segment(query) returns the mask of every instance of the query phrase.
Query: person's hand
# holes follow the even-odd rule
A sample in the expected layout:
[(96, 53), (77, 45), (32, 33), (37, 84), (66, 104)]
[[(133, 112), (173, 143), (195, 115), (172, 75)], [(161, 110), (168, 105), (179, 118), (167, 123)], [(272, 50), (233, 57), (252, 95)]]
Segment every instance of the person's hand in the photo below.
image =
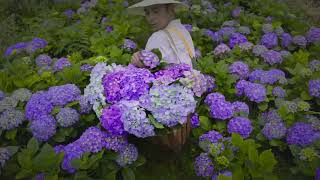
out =
[(145, 67), (143, 63), (142, 63), (140, 59), (141, 55), (140, 56), (140, 51), (139, 51), (137, 52), (136, 52), (132, 55), (131, 62), (134, 66), (142, 68)]

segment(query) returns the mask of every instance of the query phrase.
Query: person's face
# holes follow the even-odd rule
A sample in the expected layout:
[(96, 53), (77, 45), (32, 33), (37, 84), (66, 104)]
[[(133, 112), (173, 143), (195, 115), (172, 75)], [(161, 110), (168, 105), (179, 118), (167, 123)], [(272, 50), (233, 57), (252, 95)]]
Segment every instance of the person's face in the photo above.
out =
[(156, 31), (162, 29), (163, 29), (167, 26), (171, 19), (172, 13), (170, 9), (171, 7), (167, 5), (155, 5), (147, 7), (144, 9), (146, 18), (149, 24), (151, 25), (152, 29), (152, 30)]

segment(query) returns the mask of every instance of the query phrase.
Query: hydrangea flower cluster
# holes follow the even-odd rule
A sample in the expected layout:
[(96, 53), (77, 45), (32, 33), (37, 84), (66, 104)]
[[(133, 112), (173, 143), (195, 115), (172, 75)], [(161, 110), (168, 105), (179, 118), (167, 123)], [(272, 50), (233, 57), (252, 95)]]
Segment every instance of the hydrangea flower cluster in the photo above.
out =
[(16, 90), (11, 94), (11, 97), (19, 102), (24, 102), (28, 101), (32, 94), (31, 91), (25, 88), (20, 88)]
[(243, 102), (237, 101), (232, 103), (234, 113), (244, 113), (245, 115), (249, 115), (249, 108), (247, 104)]
[(193, 92), (189, 89), (182, 86), (178, 84), (174, 84), (167, 86), (155, 86), (150, 89), (149, 93), (145, 95), (140, 97), (141, 106), (145, 108), (150, 111), (157, 121), (169, 127), (172, 127), (178, 124), (183, 124), (187, 121), (187, 116), (195, 111), (196, 103)]
[(266, 91), (265, 87), (261, 84), (256, 83), (252, 83), (244, 80), (241, 80), (237, 82), (236, 87), (237, 95), (240, 96), (244, 94), (246, 94), (244, 95), (250, 99), (248, 100), (258, 103), (263, 102), (266, 98)]
[(245, 43), (240, 43), (239, 46), (240, 50), (243, 51), (249, 52), (253, 47), (254, 45), (250, 42), (243, 42)]
[(58, 72), (61, 71), (66, 67), (70, 67), (71, 65), (70, 61), (66, 58), (62, 58), (58, 59), (55, 63), (53, 68), (54, 70), (54, 72)]
[(239, 33), (233, 33), (230, 38), (229, 41), (229, 45), (232, 49), (235, 45), (238, 45), (242, 43), (244, 43), (248, 41), (246, 37), (243, 35)]
[[(219, 34), (221, 38), (228, 38), (236, 32), (236, 29), (233, 27), (225, 27), (221, 28), (218, 32), (218, 34)], [(238, 32), (235, 36), (233, 41), (231, 42), (239, 42), (237, 43), (246, 42), (244, 41), (243, 41), (245, 37), (246, 36), (244, 36), (239, 33)]]
[(19, 53), (23, 51), (27, 51), (28, 53), (32, 53), (36, 51), (37, 49), (41, 49), (46, 47), (47, 46), (47, 42), (43, 39), (36, 37), (31, 41), (27, 42), (20, 42), (11, 46), (7, 48), (5, 52), (5, 56), (9, 56), (12, 55), (13, 52), (16, 51), (16, 53)]
[(308, 67), (312, 70), (310, 71), (316, 72), (320, 71), (320, 61), (318, 60), (313, 60), (309, 63)]
[(113, 103), (117, 102), (123, 99), (124, 100), (138, 100), (141, 95), (146, 94), (149, 90), (149, 85), (153, 80), (154, 79), (153, 75), (149, 70), (145, 69), (138, 68), (132, 67), (128, 67), (126, 70), (122, 71), (115, 72), (107, 74), (103, 77), (102, 82), (104, 89), (104, 94), (108, 103)]
[(309, 92), (310, 96), (313, 96), (319, 98), (320, 96), (320, 79), (315, 79), (317, 80), (310, 80), (309, 83)]
[(204, 102), (210, 107), (210, 113), (211, 117), (218, 119), (224, 120), (232, 117), (234, 112), (233, 109), (232, 103), (229, 102), (225, 100), (225, 98), (222, 94), (218, 93), (211, 93), (209, 94), (208, 94)]
[(306, 36), (307, 41), (310, 43), (315, 43), (320, 42), (320, 28), (315, 27), (311, 27), (307, 33)]
[(49, 88), (47, 92), (49, 97), (50, 97), (50, 102), (55, 106), (62, 106), (74, 101), (79, 100), (81, 93), (80, 89), (75, 85), (73, 84), (64, 84), (66, 85), (57, 86), (53, 86)]
[(287, 48), (291, 45), (292, 41), (292, 36), (288, 33), (283, 33), (280, 38), (281, 40), (281, 45), (283, 48)]
[(307, 41), (305, 37), (301, 35), (297, 35), (293, 37), (292, 42), (296, 45), (300, 47), (301, 47), (305, 48), (307, 44)]
[(240, 79), (245, 79), (249, 74), (249, 66), (243, 62), (241, 61), (237, 61), (235, 62), (229, 66), (229, 72), (236, 75), (240, 77)]
[(207, 92), (208, 92), (212, 91), (215, 87), (215, 79), (211, 76), (206, 74), (204, 75), (207, 81), (207, 88), (208, 86)]
[(186, 87), (192, 89), (192, 90), (197, 97), (202, 97), (200, 96), (208, 90), (207, 78), (201, 73), (202, 72), (195, 70), (191, 70), (193, 71), (185, 71), (184, 73), (184, 77), (179, 79), (179, 82)]
[(134, 145), (130, 144), (127, 146), (121, 151), (120, 152), (117, 158), (116, 157), (116, 162), (122, 167), (124, 167), (131, 164), (135, 161), (137, 160), (138, 156), (138, 151), (136, 147)]
[(137, 44), (133, 41), (129, 39), (125, 39), (123, 46), (123, 48), (130, 51), (136, 49), (137, 48)]
[(276, 97), (283, 98), (286, 96), (286, 92), (282, 87), (278, 86), (276, 87), (274, 87), (272, 91), (272, 95)]
[(111, 134), (114, 135), (122, 135), (126, 134), (124, 129), (123, 124), (121, 117), (122, 116), (122, 112), (120, 108), (117, 104), (115, 104), (103, 109), (102, 114), (102, 115), (100, 118), (101, 125)]
[(278, 41), (277, 34), (273, 33), (267, 33), (263, 35), (261, 39), (261, 44), (270, 49), (276, 47), (278, 45)]
[(231, 50), (226, 44), (222, 43), (218, 45), (214, 50), (213, 52), (215, 54), (213, 55), (220, 56), (227, 53), (231, 51)]
[(251, 125), (251, 121), (248, 119), (244, 117), (233, 117), (228, 123), (227, 128), (229, 133), (236, 133), (240, 135), (244, 138), (248, 138), (253, 130), (253, 126)]
[(207, 177), (212, 176), (213, 172), (214, 172), (214, 168), (212, 160), (209, 157), (207, 153), (202, 153), (197, 157), (196, 157), (194, 165), (194, 168), (196, 172), (197, 177), (198, 176)]
[(278, 64), (282, 63), (283, 59), (281, 53), (277, 51), (273, 50), (269, 50), (261, 54), (261, 56), (265, 62), (269, 64), (270, 65)]
[(46, 141), (56, 133), (56, 122), (53, 116), (48, 114), (43, 114), (37, 117), (40, 119), (32, 121), (30, 127), (29, 127), (32, 132), (33, 136), (40, 141)]
[(52, 61), (51, 57), (45, 54), (40, 54), (35, 60), (37, 66), (40, 67), (46, 67), (51, 66)]
[(13, 54), (13, 52), (19, 53), (25, 50), (28, 45), (28, 43), (26, 42), (20, 42), (18, 43), (8, 47), (5, 52), (5, 56), (9, 56)]
[(264, 126), (262, 130), (262, 132), (266, 138), (270, 140), (275, 139), (280, 139), (285, 136), (287, 129), (285, 123), (282, 121), (272, 120), (274, 121), (267, 122)]
[(80, 68), (81, 72), (85, 72), (90, 71), (93, 69), (93, 66), (89, 64), (83, 64)]
[(243, 10), (243, 8), (241, 7), (237, 7), (231, 11), (233, 12), (231, 13), (233, 18), (235, 18), (239, 17), (241, 13)]
[(63, 14), (69, 19), (71, 19), (73, 17), (74, 13), (75, 12), (71, 9), (66, 9), (68, 10), (65, 10)]
[(267, 47), (266, 47), (263, 45), (255, 45), (252, 50), (253, 54), (258, 57), (259, 56), (261, 56), (264, 52), (268, 51)]
[(194, 113), (191, 117), (190, 124), (191, 122), (191, 128), (196, 128), (200, 126), (200, 122), (198, 113)]
[(282, 70), (276, 69), (272, 69), (268, 71), (264, 71), (260, 69), (257, 69), (250, 73), (249, 77), (249, 81), (253, 82), (257, 81), (263, 84), (271, 84), (271, 85), (276, 83), (277, 82), (281, 83), (285, 81), (285, 74)]
[(70, 108), (61, 108), (59, 112), (56, 116), (57, 121), (60, 126), (65, 127), (69, 127), (73, 125), (79, 121), (79, 116), (78, 112), (74, 109)]
[(187, 71), (191, 71), (191, 67), (189, 65), (185, 64), (174, 64), (176, 65), (172, 65), (163, 70), (161, 70), (155, 73), (155, 79), (153, 82), (154, 85), (167, 85), (177, 80), (180, 78), (184, 77), (185, 72)]
[(160, 64), (160, 61), (157, 55), (152, 52), (148, 50), (144, 50), (140, 51), (140, 53), (141, 59), (145, 66), (147, 66), (147, 67), (152, 69), (153, 68), (154, 68)]
[(24, 118), (24, 113), (22, 111), (14, 109), (10, 109), (6, 110), (0, 114), (0, 129), (5, 130), (10, 130), (17, 127), (21, 124), (22, 124), (25, 119)]
[(315, 140), (320, 138), (319, 133), (319, 131), (317, 135), (317, 132), (313, 129), (311, 124), (309, 124), (301, 122), (298, 122), (296, 123), (288, 129), (287, 138), (287, 142), (289, 145), (293, 145), (306, 146), (312, 144)]
[(199, 147), (200, 147), (205, 151), (209, 153), (211, 153), (210, 152), (215, 154), (218, 155), (224, 150), (224, 146), (222, 142), (223, 136), (218, 132), (214, 130), (212, 130), (204, 134), (199, 137)]

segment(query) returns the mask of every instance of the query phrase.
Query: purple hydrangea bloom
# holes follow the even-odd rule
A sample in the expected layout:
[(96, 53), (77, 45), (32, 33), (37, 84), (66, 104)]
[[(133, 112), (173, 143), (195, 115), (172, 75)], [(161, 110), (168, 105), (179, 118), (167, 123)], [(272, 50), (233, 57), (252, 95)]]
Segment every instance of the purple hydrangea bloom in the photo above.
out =
[(225, 120), (232, 117), (234, 112), (233, 111), (233, 107), (231, 103), (226, 101), (215, 101), (210, 107), (210, 113), (211, 117), (218, 119)]
[(295, 36), (294, 36), (292, 40), (294, 44), (299, 46), (302, 47), (306, 47), (307, 43), (307, 41), (305, 37), (301, 35), (297, 35)]
[(100, 130), (99, 128), (95, 127), (89, 127), (81, 136), (76, 142), (77, 143), (78, 143), (81, 149), (85, 152), (90, 152), (95, 153), (101, 151), (102, 149), (105, 145), (105, 133)]
[(280, 116), (277, 111), (278, 110), (269, 110), (271, 111), (263, 112), (261, 115), (261, 116), (263, 120), (265, 123), (273, 121), (278, 121), (282, 122), (282, 120)]
[(270, 51), (267, 51), (261, 54), (262, 57), (265, 62), (271, 65), (278, 64), (282, 62), (283, 60), (281, 53), (278, 52), (273, 50), (268, 50)]
[(45, 180), (45, 174), (43, 173), (38, 173), (35, 178), (35, 180)]
[(195, 96), (199, 97), (208, 90), (207, 79), (201, 72), (196, 70), (191, 70), (193, 71), (185, 71), (184, 73), (184, 77), (179, 79), (179, 82), (184, 86), (192, 90), (193, 91)]
[(29, 53), (33, 53), (34, 52), (38, 49), (41, 49), (46, 47), (48, 43), (43, 39), (36, 37), (34, 38), (33, 39), (33, 40), (29, 42), (27, 47), (26, 48)]
[(211, 36), (212, 41), (216, 43), (221, 43), (223, 40), (223, 35), (218, 31), (216, 32), (214, 32)]
[(74, 11), (70, 9), (68, 9), (64, 11), (64, 15), (69, 19), (71, 19), (74, 13)]
[(319, 166), (316, 170), (315, 180), (320, 180), (320, 169)]
[(179, 78), (184, 77), (185, 72), (187, 71), (191, 71), (191, 66), (190, 66), (186, 64), (174, 64), (169, 66), (165, 69), (163, 70), (161, 70), (155, 73), (155, 79), (153, 83), (156, 85), (164, 84), (167, 85), (175, 81)]
[(261, 78), (264, 77), (266, 72), (260, 69), (255, 69), (255, 70), (251, 72), (249, 76), (249, 80), (250, 82), (261, 81)]
[(238, 7), (234, 9), (233, 8), (231, 15), (232, 13), (232, 17), (235, 18), (239, 17), (242, 11), (242, 7)]
[(281, 46), (284, 48), (290, 47), (289, 46), (292, 42), (292, 36), (288, 33), (283, 33), (280, 38), (281, 38)]
[(109, 150), (114, 150), (112, 151), (118, 152), (123, 151), (123, 149), (127, 147), (128, 143), (127, 137), (125, 136), (114, 136), (107, 133), (105, 133), (104, 142), (105, 140), (105, 148)]
[(66, 67), (70, 67), (71, 65), (70, 61), (66, 58), (61, 58), (57, 60), (54, 65), (54, 71), (57, 72), (61, 71)]
[(212, 76), (205, 74), (204, 75), (207, 81), (207, 88), (208, 86), (207, 92), (211, 92), (215, 87), (215, 80)]
[(138, 156), (138, 151), (136, 147), (132, 144), (130, 144), (126, 146), (119, 154), (116, 160), (116, 162), (117, 162), (119, 166), (124, 167), (131, 164), (135, 161), (137, 160)]
[(272, 69), (270, 70), (265, 72), (260, 78), (261, 83), (266, 84), (274, 84), (274, 83), (283, 79), (285, 79), (285, 74), (282, 70), (276, 69)]
[(50, 100), (51, 96), (49, 96), (47, 92), (41, 91), (38, 92), (32, 95), (26, 105), (25, 111), (25, 115), (28, 120), (41, 120), (41, 116), (44, 115), (50, 114), (53, 109), (53, 105)]
[(51, 66), (52, 61), (51, 57), (45, 54), (42, 54), (38, 56), (35, 60), (36, 64), (38, 67)]
[(242, 51), (250, 51), (253, 47), (254, 45), (250, 42), (243, 42), (245, 43), (241, 43), (240, 42), (239, 47)]
[(113, 31), (113, 26), (107, 26), (105, 29), (106, 32), (109, 33)]
[(246, 113), (244, 114), (249, 115), (249, 108), (247, 104), (243, 102), (237, 101), (235, 102), (232, 103), (232, 104), (234, 112), (235, 113)]
[(76, 141), (65, 146), (61, 145), (59, 145), (55, 147), (55, 151), (57, 154), (63, 152), (64, 154), (64, 158), (62, 162), (61, 167), (62, 169), (67, 171), (69, 173), (75, 173), (76, 171), (76, 169), (71, 165), (71, 161), (76, 158), (81, 158), (81, 157), (85, 151), (84, 151)]
[(284, 59), (285, 58), (292, 56), (291, 55), (291, 53), (290, 52), (285, 50), (281, 50), (280, 53)]
[(32, 121), (30, 126), (30, 130), (31, 130), (33, 135), (37, 140), (42, 141), (46, 141), (53, 136), (56, 132), (56, 122), (53, 116), (44, 114), (39, 116), (39, 119)]
[(90, 71), (93, 69), (93, 66), (89, 64), (85, 64), (80, 67), (81, 72), (85, 72)]
[(79, 121), (79, 116), (78, 112), (74, 109), (70, 108), (66, 107), (68, 108), (61, 108), (59, 112), (56, 116), (57, 122), (58, 122), (60, 126), (65, 127), (69, 127), (73, 125), (74, 124)]
[(298, 122), (296, 123), (288, 129), (287, 138), (287, 143), (290, 145), (295, 145), (306, 146), (312, 144), (315, 140), (319, 138), (319, 136), (316, 136), (316, 131), (313, 129), (311, 124), (307, 124), (302, 122)]
[(192, 32), (192, 28), (193, 28), (191, 24), (183, 24), (186, 29), (188, 32)]
[(51, 103), (55, 106), (63, 106), (69, 103), (80, 99), (81, 93), (80, 89), (75, 85), (73, 84), (65, 84), (67, 85), (55, 86), (51, 87), (48, 89), (48, 93), (47, 93), (50, 99)]
[(229, 72), (233, 74), (238, 75), (241, 79), (245, 79), (249, 74), (249, 66), (243, 62), (241, 61), (237, 61), (235, 62), (231, 65), (229, 67)]
[(313, 96), (319, 98), (320, 96), (320, 79), (315, 79), (317, 80), (310, 80), (309, 83), (309, 92), (310, 96)]
[(229, 134), (230, 133), (236, 133), (240, 135), (244, 138), (248, 138), (253, 130), (253, 128), (250, 120), (244, 117), (237, 117), (233, 118), (229, 121), (227, 126)]
[[(233, 27), (225, 27), (221, 28), (218, 32), (222, 37), (225, 37), (229, 38), (232, 34), (236, 32), (236, 29)], [(239, 43), (241, 43), (243, 39), (244, 36), (240, 34), (242, 36), (239, 36), (235, 35), (234, 40)], [(237, 34), (239, 34), (238, 32)], [(237, 41), (238, 40), (240, 41)]]
[(199, 137), (199, 142), (205, 141), (209, 141), (211, 143), (216, 143), (223, 139), (223, 136), (218, 132), (214, 130), (212, 130), (204, 134)]
[(203, 34), (206, 36), (211, 37), (212, 36), (214, 32), (212, 30), (208, 29), (204, 29)]
[(143, 50), (141, 51), (140, 52), (140, 57), (145, 66), (147, 66), (147, 67), (152, 69), (153, 68), (154, 68), (160, 64), (160, 60), (159, 60), (158, 56), (151, 51), (147, 50)]
[(261, 84), (253, 83), (248, 83), (244, 90), (245, 95), (250, 99), (248, 100), (258, 103), (263, 102), (266, 98), (266, 91), (265, 87)]
[(123, 99), (126, 100), (138, 100), (141, 95), (146, 94), (149, 90), (149, 83), (153, 81), (153, 75), (149, 70), (140, 68), (136, 68), (132, 67), (133, 68), (128, 68), (122, 71), (114, 72), (107, 74), (103, 77), (102, 83), (104, 87), (104, 92), (107, 102), (112, 103), (118, 102), (119, 101)]
[(219, 44), (214, 50), (214, 55), (219, 56), (229, 52), (230, 51), (232, 50), (225, 44), (223, 43)]
[(276, 34), (274, 33), (267, 33), (263, 35), (261, 39), (261, 44), (268, 48), (273, 48), (277, 46), (278, 44), (278, 39)]
[(266, 23), (272, 23), (273, 19), (273, 17), (271, 16), (267, 16), (265, 19)]
[(232, 172), (228, 171), (220, 171), (219, 173), (215, 173), (212, 177), (212, 180), (218, 180), (218, 178), (220, 175), (229, 176), (227, 177), (232, 177)]
[(200, 126), (200, 122), (198, 113), (194, 113), (192, 116), (190, 122), (191, 120), (191, 128), (196, 128)]
[(24, 120), (24, 113), (22, 111), (13, 109), (8, 109), (10, 110), (5, 110), (4, 112), (0, 113), (0, 129), (5, 130), (10, 130), (19, 126)]
[(212, 161), (209, 157), (207, 153), (202, 153), (197, 157), (196, 157), (194, 165), (194, 170), (195, 168), (196, 174), (197, 176), (208, 177), (212, 175), (214, 170), (213, 162)]
[(0, 102), (3, 98), (4, 100), (5, 94), (4, 92), (0, 90)]
[(25, 49), (28, 45), (28, 43), (26, 42), (21, 42), (16, 44), (15, 44), (7, 48), (5, 52), (5, 56), (10, 56), (15, 50), (18, 54), (19, 53), (24, 50), (25, 50)]
[(212, 130), (204, 134), (199, 137), (199, 147), (201, 147), (204, 151), (213, 153), (217, 155), (219, 155), (225, 148), (222, 142), (223, 138), (223, 136), (218, 132), (214, 130)]
[(236, 89), (236, 94), (239, 96), (243, 95), (245, 91), (245, 88), (249, 85), (247, 84), (251, 83), (245, 80), (241, 80), (237, 82), (235, 87)]
[(315, 27), (311, 27), (307, 33), (306, 36), (308, 42), (311, 43), (315, 43), (320, 42), (320, 28)]
[(285, 136), (287, 129), (285, 123), (281, 121), (270, 121), (265, 124), (263, 130), (262, 128), (262, 132), (269, 140), (276, 139), (280, 139)]
[(225, 99), (224, 95), (223, 95), (220, 93), (211, 93), (206, 96), (208, 97), (206, 97), (204, 102), (209, 106), (210, 106), (215, 103), (221, 101), (225, 101)]
[(122, 113), (120, 107), (117, 106), (119, 105), (112, 105), (108, 107), (104, 109), (103, 108), (102, 115), (100, 118), (101, 125), (112, 135), (122, 135), (126, 134), (122, 123), (121, 118)]
[(123, 48), (129, 50), (133, 50), (137, 48), (137, 44), (133, 41), (129, 39), (125, 39), (123, 46)]
[(275, 87), (272, 91), (272, 95), (280, 98), (284, 98), (286, 96), (286, 92), (282, 87), (279, 86)]
[(316, 72), (320, 71), (320, 61), (318, 60), (313, 60), (309, 63), (308, 67), (312, 70), (310, 71)]
[(79, 99), (80, 111), (81, 114), (89, 114), (92, 108), (92, 106), (89, 101), (85, 96), (81, 96)]
[(266, 47), (263, 45), (255, 45), (252, 50), (253, 54), (258, 57), (259, 56), (261, 56), (264, 52), (268, 51), (267, 47)]
[(237, 45), (242, 44), (240, 43), (244, 43), (248, 41), (246, 37), (243, 35), (239, 33), (233, 33), (230, 38), (229, 41), (229, 46), (232, 48)]

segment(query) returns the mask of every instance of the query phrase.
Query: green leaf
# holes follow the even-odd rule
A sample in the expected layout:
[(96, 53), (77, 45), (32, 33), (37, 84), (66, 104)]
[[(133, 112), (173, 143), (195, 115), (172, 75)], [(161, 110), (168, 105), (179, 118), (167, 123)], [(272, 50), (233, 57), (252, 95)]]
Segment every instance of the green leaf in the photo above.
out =
[(55, 106), (51, 113), (53, 115), (55, 115), (59, 113), (61, 108), (56, 106), (56, 108)]
[(146, 158), (144, 156), (140, 155), (139, 155), (137, 160), (135, 161), (133, 165), (134, 167), (138, 167), (144, 165), (146, 162)]
[(44, 171), (53, 172), (60, 168), (58, 163), (59, 159), (55, 153), (53, 147), (46, 143), (41, 149), (40, 153), (33, 159), (33, 166), (36, 170), (40, 171)]
[(211, 124), (212, 124), (208, 117), (204, 116), (199, 116), (200, 123), (200, 127), (204, 129), (205, 130), (210, 130), (211, 128)]
[(243, 143), (243, 139), (239, 134), (233, 133), (232, 133), (232, 143), (234, 146), (241, 147)]
[(259, 159), (260, 166), (264, 169), (265, 172), (272, 172), (272, 171), (274, 167), (277, 163), (277, 161), (274, 156), (272, 152), (270, 151), (272, 150), (266, 150), (260, 154)]
[(110, 51), (110, 55), (112, 58), (116, 58), (120, 56), (122, 53), (122, 49), (119, 48), (115, 46), (111, 46)]
[(164, 127), (162, 124), (155, 120), (155, 118), (150, 114), (149, 113), (148, 118), (153, 126), (159, 129), (163, 129)]
[(14, 140), (16, 136), (17, 132), (17, 129), (12, 129), (14, 130), (6, 131), (5, 136), (8, 140)]
[(32, 175), (32, 171), (30, 170), (23, 169), (14, 177), (17, 179), (21, 179), (25, 178), (33, 176)]
[(32, 138), (28, 141), (27, 148), (27, 149), (31, 151), (32, 153), (33, 154), (34, 154), (38, 151), (39, 147), (38, 141), (34, 138)]
[(259, 159), (259, 157), (258, 152), (256, 148), (252, 146), (249, 146), (248, 151), (248, 157), (251, 162), (255, 164), (258, 163)]
[(312, 98), (309, 94), (308, 92), (304, 91), (302, 93), (301, 91), (300, 97), (304, 100), (311, 100)]
[(133, 171), (129, 168), (124, 168), (124, 170), (123, 168), (121, 172), (122, 174), (123, 180), (135, 180), (135, 175)]
[(258, 105), (259, 110), (264, 111), (267, 109), (268, 109), (268, 103), (264, 102), (266, 103), (262, 103)]
[(217, 179), (220, 180), (232, 180), (232, 177), (223, 175), (224, 174), (220, 174)]
[(31, 170), (32, 166), (32, 153), (26, 149), (24, 149), (19, 153), (18, 154), (18, 162), (23, 169), (26, 169)]
[(16, 152), (17, 154), (18, 149), (19, 151), (19, 146), (8, 146), (5, 148), (9, 151), (10, 155), (11, 156), (13, 156)]

